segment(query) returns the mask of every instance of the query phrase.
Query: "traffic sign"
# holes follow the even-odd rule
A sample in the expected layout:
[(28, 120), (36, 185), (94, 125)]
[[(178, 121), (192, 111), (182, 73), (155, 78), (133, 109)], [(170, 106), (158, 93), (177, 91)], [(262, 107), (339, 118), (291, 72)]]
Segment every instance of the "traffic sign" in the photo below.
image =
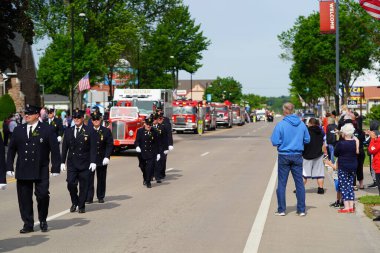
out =
[(358, 101), (356, 100), (348, 99), (347, 104), (350, 105), (357, 105), (358, 103)]

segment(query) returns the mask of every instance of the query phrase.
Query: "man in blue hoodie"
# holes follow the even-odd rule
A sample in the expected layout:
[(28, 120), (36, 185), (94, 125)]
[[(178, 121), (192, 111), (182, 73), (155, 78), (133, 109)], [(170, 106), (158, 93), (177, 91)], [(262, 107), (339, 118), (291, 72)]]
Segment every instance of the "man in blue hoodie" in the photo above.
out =
[(304, 144), (309, 143), (310, 141), (310, 136), (306, 125), (300, 120), (298, 116), (294, 114), (294, 105), (290, 103), (285, 103), (283, 106), (284, 119), (276, 125), (271, 137), (272, 144), (277, 147), (278, 153), (278, 184), (276, 192), (278, 203), (278, 209), (275, 214), (279, 216), (285, 216), (286, 206), (286, 188), (289, 172), (291, 172), (295, 182), (297, 202), (297, 213), (301, 216), (306, 216), (305, 191), (302, 174), (303, 170), (303, 160), (302, 155), (304, 148)]

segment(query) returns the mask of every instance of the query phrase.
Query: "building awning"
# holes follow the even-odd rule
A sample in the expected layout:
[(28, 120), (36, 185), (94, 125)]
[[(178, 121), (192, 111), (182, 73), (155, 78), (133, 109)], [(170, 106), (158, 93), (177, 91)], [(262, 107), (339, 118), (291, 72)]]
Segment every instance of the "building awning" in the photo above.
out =
[(380, 88), (374, 87), (364, 87), (364, 97), (367, 101), (368, 100), (380, 99)]

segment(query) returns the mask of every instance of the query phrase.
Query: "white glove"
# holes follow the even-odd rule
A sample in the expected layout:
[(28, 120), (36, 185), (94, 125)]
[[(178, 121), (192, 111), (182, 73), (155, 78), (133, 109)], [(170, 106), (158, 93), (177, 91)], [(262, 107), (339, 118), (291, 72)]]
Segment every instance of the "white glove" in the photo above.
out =
[(60, 167), (61, 171), (65, 171), (66, 170), (66, 166), (63, 162)]
[(58, 136), (57, 139), (59, 143), (62, 141), (62, 137), (60, 136)]
[(51, 176), (55, 177), (60, 175), (58, 174), (60, 173), (51, 173)]
[(136, 152), (141, 153), (141, 149), (138, 145), (136, 148)]
[(102, 165), (104, 166), (109, 164), (109, 160), (106, 156), (103, 160)]
[(172, 146), (167, 147), (169, 148), (169, 151), (171, 151), (175, 148)]
[(0, 190), (6, 190), (6, 188), (7, 184), (0, 184)]
[(169, 150), (164, 150), (164, 154), (167, 155), (169, 152)]
[(157, 161), (159, 161), (161, 157), (160, 154), (157, 154)]
[(14, 177), (14, 172), (12, 171), (7, 171), (7, 175), (10, 177)]
[(96, 169), (96, 164), (95, 163), (91, 163), (89, 167), (89, 171), (90, 169), (93, 173)]

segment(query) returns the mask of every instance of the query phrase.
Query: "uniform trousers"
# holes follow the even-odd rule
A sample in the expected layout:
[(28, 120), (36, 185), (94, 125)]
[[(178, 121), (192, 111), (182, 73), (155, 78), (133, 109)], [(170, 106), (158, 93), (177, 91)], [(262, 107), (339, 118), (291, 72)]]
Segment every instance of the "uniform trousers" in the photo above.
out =
[(166, 176), (166, 166), (167, 158), (167, 154), (162, 153), (161, 155), (161, 159), (159, 160), (161, 163), (161, 175), (160, 173), (161, 177), (159, 178), (165, 178)]
[(33, 185), (35, 188), (35, 194), (37, 202), (38, 216), (40, 222), (45, 222), (48, 215), (49, 199), (50, 201), (49, 190), (49, 179), (31, 180), (17, 180), (17, 191), (19, 207), (21, 217), (24, 223), (24, 228), (29, 229), (33, 229), (34, 225), (33, 202)]
[(153, 158), (149, 159), (142, 159), (141, 161), (141, 165), (142, 165), (141, 169), (143, 173), (143, 178), (145, 182), (149, 183), (151, 180), (153, 176), (154, 168), (156, 160), (154, 156)]
[(155, 162), (154, 173), (155, 179), (158, 180), (163, 179), (164, 177), (163, 175), (165, 174), (164, 170), (164, 166), (166, 162), (166, 156), (162, 151), (160, 154), (160, 160)]
[[(96, 189), (97, 198), (100, 199), (104, 199), (105, 195), (106, 187), (106, 185), (107, 165), (105, 166), (97, 166), (96, 169), (97, 186)], [(89, 175), (89, 184), (87, 196), (87, 201), (92, 201), (93, 199), (95, 190), (94, 189), (95, 172), (90, 172)]]
[[(78, 206), (80, 209), (85, 207), (85, 202), (87, 197), (88, 187), (89, 176), (90, 170), (88, 169), (81, 170), (74, 168), (68, 168), (67, 175), (67, 187), (69, 191), (71, 199), (72, 204)], [(79, 184), (79, 196), (78, 193), (78, 182)]]

